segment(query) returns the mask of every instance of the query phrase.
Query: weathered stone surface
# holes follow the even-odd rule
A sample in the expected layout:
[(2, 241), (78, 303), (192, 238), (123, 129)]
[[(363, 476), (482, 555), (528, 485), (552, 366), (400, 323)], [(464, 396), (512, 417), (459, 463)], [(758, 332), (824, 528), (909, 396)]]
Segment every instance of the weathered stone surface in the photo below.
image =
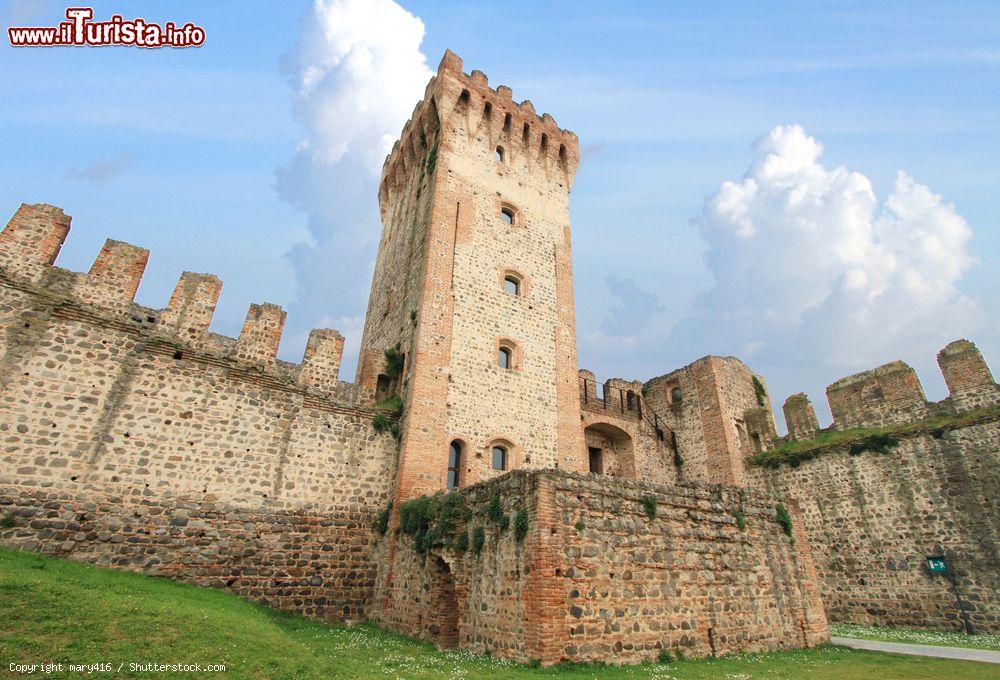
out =
[[(751, 465), (747, 471), (749, 482), (775, 495), (798, 499), (815, 558), (821, 591), (831, 620), (867, 624), (962, 630), (962, 608), (976, 631), (993, 632), (1000, 630), (1000, 543), (996, 524), (1000, 513), (997, 492), (1000, 487), (1000, 420), (995, 417), (980, 423), (940, 432), (940, 438), (926, 432), (902, 437), (898, 446), (883, 454), (867, 452), (852, 456), (848, 446), (832, 447), (793, 468), (785, 465), (770, 470)], [(958, 606), (954, 587), (947, 577), (929, 572), (926, 557), (944, 554), (958, 584), (963, 607)]]
[[(184, 272), (165, 309), (147, 309), (133, 300), (149, 253), (134, 246), (109, 240), (87, 274), (52, 266), (71, 223), (62, 210), (46, 205), (20, 206), (0, 240), (0, 543), (229, 590), (276, 607), (327, 620), (375, 618), (398, 631), (519, 660), (649, 661), (665, 647), (697, 656), (813, 645), (828, 640), (821, 590), (837, 619), (954, 627), (957, 616), (943, 581), (921, 572), (925, 552), (940, 550), (952, 561), (970, 621), (984, 630), (997, 630), (997, 430), (995, 418), (911, 435), (891, 455), (857, 457), (838, 450), (780, 471), (748, 467), (746, 459), (779, 443), (764, 380), (736, 358), (710, 356), (646, 383), (615, 378), (601, 384), (577, 366), (568, 197), (579, 158), (578, 139), (501, 86), (491, 90), (483, 73), (464, 74), (459, 57), (448, 52), (385, 165), (379, 195), (384, 223), (355, 385), (338, 380), (344, 337), (330, 329), (313, 330), (300, 366), (275, 359), (286, 315), (277, 305), (252, 305), (238, 339), (208, 332), (222, 283), (214, 276)], [(914, 372), (900, 361), (839, 381), (829, 390), (836, 428), (906, 424), (927, 415), (956, 414), (1000, 403), (1000, 391), (975, 345), (958, 340), (938, 355), (951, 397), (929, 405)], [(461, 450), (456, 479), (486, 537), (482, 552), (438, 549), (421, 556), (396, 530), (400, 502), (446, 489), (452, 442)], [(802, 395), (785, 403), (793, 438), (820, 431), (808, 399)], [(485, 516), (494, 497), (511, 523), (517, 510), (527, 511), (530, 527), (522, 542)], [(372, 418), (402, 398), (397, 438), (374, 432)], [(506, 449), (504, 470), (493, 465), (492, 446)], [(792, 525), (777, 522), (780, 503), (787, 505)], [(389, 514), (384, 539), (370, 525)], [(497, 365), (500, 349), (510, 350), (510, 368)]]
[[(826, 621), (801, 515), (792, 504), (793, 536), (786, 535), (775, 519), (775, 501), (757, 492), (713, 486), (664, 486), (559, 471), (517, 472), (462, 490), (472, 514), (462, 530), (485, 529), (486, 541), (481, 553), (442, 548), (418, 555), (407, 535), (398, 539), (392, 583), (384, 586), (379, 619), (394, 629), (439, 643), (521, 660), (537, 659), (547, 664), (567, 660), (631, 663), (655, 659), (661, 649), (673, 649), (694, 656), (810, 646), (828, 641)], [(530, 531), (521, 543), (510, 529), (502, 530), (489, 518), (488, 505), (497, 496), (507, 516), (526, 509)], [(656, 497), (656, 515), (650, 519), (641, 498)], [(731, 512), (741, 510), (747, 520), (740, 531)]]

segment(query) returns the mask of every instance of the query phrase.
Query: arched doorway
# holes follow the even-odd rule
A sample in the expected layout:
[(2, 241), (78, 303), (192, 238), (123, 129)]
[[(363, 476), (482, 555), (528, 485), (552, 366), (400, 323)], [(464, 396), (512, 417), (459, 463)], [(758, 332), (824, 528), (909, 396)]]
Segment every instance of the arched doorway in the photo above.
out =
[(453, 649), (459, 646), (459, 624), (460, 612), (455, 582), (449, 566), (441, 557), (434, 557), (433, 561), (431, 590), (432, 594), (431, 600), (432, 610), (429, 617), (428, 631), (439, 648), (444, 649)]
[(609, 423), (598, 422), (587, 426), (584, 431), (585, 440), (588, 452), (589, 472), (630, 479), (636, 479), (632, 437), (620, 428)]

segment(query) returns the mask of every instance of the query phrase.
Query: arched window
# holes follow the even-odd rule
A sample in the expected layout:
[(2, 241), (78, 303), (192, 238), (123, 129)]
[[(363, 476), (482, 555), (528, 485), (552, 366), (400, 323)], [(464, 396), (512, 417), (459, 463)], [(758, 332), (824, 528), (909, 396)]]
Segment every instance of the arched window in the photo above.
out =
[(671, 391), (671, 398), (672, 402), (682, 402), (682, 390), (678, 387), (674, 387)]
[(497, 146), (495, 150), (495, 160), (502, 163), (505, 158), (504, 148), (501, 146)]
[(511, 226), (515, 224), (516, 214), (515, 210), (510, 206), (505, 205), (501, 207), (501, 218), (504, 223)]
[(519, 296), (521, 292), (521, 278), (516, 274), (508, 272), (504, 278), (503, 287), (505, 292), (515, 296)]
[(498, 366), (503, 369), (511, 370), (513, 367), (513, 350), (510, 348), (505, 346), (501, 346), (498, 351)]
[(494, 445), (492, 448), (492, 468), (495, 470), (507, 470), (507, 448), (501, 445)]
[(458, 487), (460, 482), (460, 469), (462, 461), (462, 443), (456, 440), (450, 444), (448, 465), (447, 472), (447, 489), (454, 489)]

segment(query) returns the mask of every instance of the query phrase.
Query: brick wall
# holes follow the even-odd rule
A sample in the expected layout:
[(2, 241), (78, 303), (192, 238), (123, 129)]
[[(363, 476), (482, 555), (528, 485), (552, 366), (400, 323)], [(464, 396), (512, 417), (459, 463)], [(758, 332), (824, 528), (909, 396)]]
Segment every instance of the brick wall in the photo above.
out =
[[(732, 357), (707, 356), (671, 373), (652, 379), (645, 384), (646, 399), (654, 410), (664, 418), (676, 438), (678, 450), (684, 462), (680, 472), (680, 479), (735, 485), (743, 485), (743, 459), (755, 452), (754, 434), (758, 436), (762, 449), (774, 438), (774, 425), (768, 396), (763, 378), (756, 376), (765, 391), (762, 396), (764, 404), (760, 404), (754, 382), (755, 374), (741, 361)], [(675, 390), (679, 390), (679, 399), (675, 397)]]
[(927, 414), (926, 399), (918, 377), (913, 369), (901, 361), (897, 361), (844, 378), (830, 385), (826, 391), (835, 425), (839, 429), (862, 426), (881, 426), (904, 422), (920, 418)]
[[(437, 641), (454, 626), (456, 643), (464, 649), (523, 660), (538, 659), (547, 664), (565, 660), (629, 663), (655, 659), (663, 647), (693, 656), (810, 646), (829, 640), (802, 518), (792, 504), (794, 542), (775, 521), (775, 501), (756, 492), (702, 485), (662, 486), (558, 471), (518, 472), (463, 490), (473, 514), (466, 527), (485, 526), (488, 541), (480, 554), (445, 549), (418, 556), (407, 536), (399, 538), (394, 582), (380, 616), (383, 623), (403, 633)], [(500, 533), (485, 515), (488, 502), (498, 494), (508, 515), (523, 507), (529, 512), (529, 533), (521, 544), (510, 529)], [(435, 613), (443, 601), (456, 610), (456, 617), (443, 625)], [(640, 499), (649, 494), (657, 499), (656, 517), (650, 520)], [(745, 531), (738, 528), (733, 509), (741, 509), (746, 522)]]
[(591, 448), (600, 449), (602, 473), (606, 475), (661, 484), (674, 484), (678, 479), (679, 471), (674, 458), (673, 439), (666, 420), (654, 412), (644, 397), (642, 383), (615, 379), (608, 380), (598, 388), (592, 372), (581, 369), (579, 382), (580, 420), (588, 455)]

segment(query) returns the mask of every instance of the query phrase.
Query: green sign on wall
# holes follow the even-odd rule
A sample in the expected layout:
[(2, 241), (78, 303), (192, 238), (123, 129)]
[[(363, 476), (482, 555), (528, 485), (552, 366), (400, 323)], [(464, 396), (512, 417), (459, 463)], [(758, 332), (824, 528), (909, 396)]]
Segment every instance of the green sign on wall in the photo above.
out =
[(947, 567), (945, 559), (943, 556), (929, 556), (926, 558), (929, 571), (933, 573), (943, 573), (947, 572)]

